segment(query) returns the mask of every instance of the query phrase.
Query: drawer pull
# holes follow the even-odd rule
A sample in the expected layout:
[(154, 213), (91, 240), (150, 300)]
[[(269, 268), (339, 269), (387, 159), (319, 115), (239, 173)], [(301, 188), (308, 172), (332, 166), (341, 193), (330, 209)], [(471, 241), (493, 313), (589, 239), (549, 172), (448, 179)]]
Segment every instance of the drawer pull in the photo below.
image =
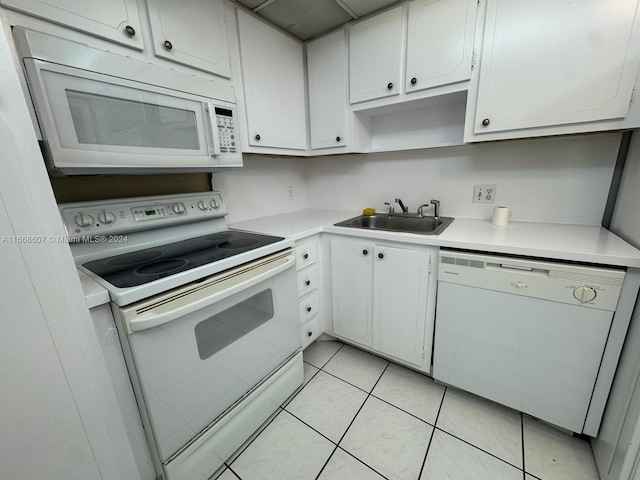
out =
[(305, 284), (306, 286), (310, 286), (311, 282), (312, 281), (308, 280), (304, 282), (306, 283)]
[(314, 334), (313, 333), (312, 331), (308, 331), (307, 335), (310, 337)]
[(309, 258), (309, 254), (307, 253), (306, 252), (303, 256), (303, 257), (305, 260)]
[(309, 306), (305, 308), (307, 309), (306, 310), (307, 312), (311, 312), (312, 308), (313, 307)]

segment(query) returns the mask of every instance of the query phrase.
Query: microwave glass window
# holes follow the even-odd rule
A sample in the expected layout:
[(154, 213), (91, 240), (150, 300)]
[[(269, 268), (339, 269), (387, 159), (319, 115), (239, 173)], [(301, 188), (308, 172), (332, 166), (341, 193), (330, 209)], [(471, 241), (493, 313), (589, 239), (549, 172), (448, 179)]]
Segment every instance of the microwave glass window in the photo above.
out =
[(273, 318), (274, 310), (273, 293), (271, 289), (267, 289), (237, 304), (198, 323), (195, 327), (195, 334), (198, 351), (201, 360), (205, 360)]
[(65, 89), (78, 143), (83, 144), (161, 148), (196, 150), (200, 149), (195, 111), (170, 107), (138, 101), (77, 91)]

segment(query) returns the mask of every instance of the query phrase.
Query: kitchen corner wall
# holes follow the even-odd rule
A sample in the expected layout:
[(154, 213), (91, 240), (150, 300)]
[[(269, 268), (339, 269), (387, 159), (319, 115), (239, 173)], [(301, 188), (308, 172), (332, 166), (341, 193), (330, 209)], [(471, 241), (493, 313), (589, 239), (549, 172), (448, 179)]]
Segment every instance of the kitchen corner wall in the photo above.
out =
[[(437, 199), (441, 201), (441, 215), (472, 218), (490, 218), (494, 205), (472, 203), (474, 185), (497, 185), (495, 205), (510, 206), (514, 220), (597, 225), (601, 223), (621, 137), (617, 132), (608, 134), (571, 136), (526, 140), (497, 142), (434, 149), (370, 154), (357, 154), (302, 158), (245, 156), (245, 167), (241, 170), (214, 174), (213, 187), (224, 193), (230, 213), (228, 223), (307, 208), (351, 211), (355, 215), (365, 207), (374, 207), (379, 211), (386, 211), (384, 203), (400, 197), (412, 212), (421, 204)], [(288, 187), (294, 187), (293, 201), (289, 199)]]

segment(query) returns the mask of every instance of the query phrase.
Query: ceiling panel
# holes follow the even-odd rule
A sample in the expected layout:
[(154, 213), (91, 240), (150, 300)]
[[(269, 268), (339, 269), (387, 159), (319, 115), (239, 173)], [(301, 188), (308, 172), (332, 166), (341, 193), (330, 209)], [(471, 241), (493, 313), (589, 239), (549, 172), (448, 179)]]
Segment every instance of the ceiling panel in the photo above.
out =
[(260, 15), (288, 31), (302, 40), (306, 40), (352, 20), (351, 16), (333, 0), (277, 0), (258, 11)]
[(399, 0), (233, 0), (254, 11), (259, 15), (301, 39), (306, 40), (314, 37), (354, 20), (352, 14), (359, 18), (389, 5), (399, 3)]
[(340, 0), (359, 17), (363, 16), (387, 6), (398, 2), (398, 0)]

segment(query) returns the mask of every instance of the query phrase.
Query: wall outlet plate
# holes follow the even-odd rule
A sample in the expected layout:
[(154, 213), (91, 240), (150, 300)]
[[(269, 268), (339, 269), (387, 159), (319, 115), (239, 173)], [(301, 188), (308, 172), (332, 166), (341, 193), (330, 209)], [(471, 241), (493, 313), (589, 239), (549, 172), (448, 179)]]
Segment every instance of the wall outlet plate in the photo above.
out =
[(474, 185), (473, 203), (477, 203), (494, 204), (495, 202), (496, 189), (496, 185)]

